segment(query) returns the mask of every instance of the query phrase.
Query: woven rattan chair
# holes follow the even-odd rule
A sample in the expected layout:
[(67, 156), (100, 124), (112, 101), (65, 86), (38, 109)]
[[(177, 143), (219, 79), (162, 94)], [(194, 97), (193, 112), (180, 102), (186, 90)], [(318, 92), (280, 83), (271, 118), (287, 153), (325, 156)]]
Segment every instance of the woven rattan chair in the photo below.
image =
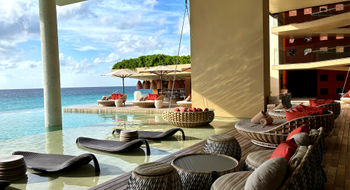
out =
[(191, 108), (192, 106), (192, 102), (190, 101), (177, 101), (176, 104), (181, 107), (187, 108)]
[(102, 105), (103, 106), (115, 106), (115, 100), (98, 100), (98, 102), (97, 100), (98, 104)]
[(310, 129), (317, 129), (320, 127), (324, 127), (325, 131), (325, 134), (329, 134), (329, 133), (334, 127), (334, 118), (333, 114), (330, 110), (328, 113), (320, 115), (308, 116), (297, 118), (287, 122), (285, 122), (282, 120), (275, 120), (273, 124), (266, 126), (262, 126), (258, 124), (254, 124), (249, 121), (251, 120), (242, 120), (236, 123), (235, 127), (239, 133), (251, 139), (254, 144), (265, 147), (270, 148), (274, 148), (278, 146), (281, 142), (285, 141), (286, 138), (291, 131), (303, 124), (307, 124)]
[(143, 108), (153, 108), (156, 106), (154, 105), (155, 101), (153, 100), (147, 100), (145, 101), (134, 101), (131, 103), (135, 106), (137, 106)]
[(326, 110), (332, 111), (334, 115), (334, 119), (336, 119), (340, 114), (341, 108), (341, 104), (338, 102), (334, 102), (330, 104), (326, 104), (318, 106), (319, 107), (325, 107), (328, 109)]
[[(184, 131), (180, 128), (175, 128), (168, 130), (164, 132), (148, 131), (137, 131), (138, 133), (138, 138), (140, 139), (157, 140), (161, 140), (169, 137), (172, 136), (179, 131), (180, 131), (182, 135), (182, 139), (185, 140), (185, 135)], [(114, 129), (116, 130), (113, 130), (112, 134), (118, 133), (119, 135), (122, 130), (118, 129)]]
[(121, 153), (130, 151), (141, 147), (141, 145), (145, 144), (146, 148), (147, 155), (150, 155), (150, 149), (147, 140), (142, 139), (138, 139), (127, 142), (116, 141), (110, 140), (101, 140), (84, 137), (81, 137), (77, 138), (76, 143), (83, 147), (87, 148), (104, 152), (113, 153)]
[(205, 126), (212, 122), (214, 118), (214, 111), (210, 110), (209, 111), (195, 112), (182, 112), (164, 111), (162, 114), (162, 118), (170, 124), (175, 126), (182, 127), (192, 127)]
[(64, 155), (54, 154), (48, 154), (29, 152), (18, 151), (13, 153), (13, 155), (23, 155), (27, 168), (30, 169), (41, 172), (47, 172), (52, 173), (64, 171), (73, 169), (83, 165), (85, 165), (92, 161), (94, 162), (95, 171), (99, 174), (100, 170), (99, 164), (96, 158), (93, 154), (84, 154), (77, 156)]

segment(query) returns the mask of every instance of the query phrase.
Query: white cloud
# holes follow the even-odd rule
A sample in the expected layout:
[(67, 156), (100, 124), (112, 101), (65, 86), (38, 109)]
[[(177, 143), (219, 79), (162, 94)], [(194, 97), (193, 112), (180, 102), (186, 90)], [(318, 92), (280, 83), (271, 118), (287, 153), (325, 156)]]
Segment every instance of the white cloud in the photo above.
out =
[(75, 48), (76, 50), (81, 51), (87, 51), (96, 50), (98, 49), (92, 46), (86, 45), (88, 46), (79, 47)]
[(94, 71), (90, 69), (92, 66), (93, 65), (89, 63), (87, 59), (80, 60), (76, 60), (70, 56), (65, 57), (63, 53), (60, 53), (59, 56), (60, 62), (61, 67), (62, 65), (62, 69), (66, 70), (68, 72), (76, 74), (79, 73), (90, 73)]
[(96, 64), (105, 63), (115, 63), (119, 61), (120, 60), (120, 56), (114, 53), (110, 53), (107, 57), (100, 58), (100, 57), (94, 59), (94, 63)]

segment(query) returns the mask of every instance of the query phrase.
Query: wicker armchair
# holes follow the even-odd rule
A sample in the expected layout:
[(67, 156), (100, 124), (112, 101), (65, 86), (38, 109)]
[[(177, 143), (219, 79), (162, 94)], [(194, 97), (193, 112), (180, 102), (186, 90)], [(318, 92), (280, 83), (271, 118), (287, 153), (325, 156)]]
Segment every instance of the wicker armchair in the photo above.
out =
[(213, 110), (208, 110), (210, 111), (200, 112), (182, 112), (164, 111), (162, 114), (162, 118), (170, 124), (175, 126), (182, 127), (192, 127), (205, 126), (209, 124), (209, 123), (213, 121), (215, 115)]
[(310, 129), (317, 129), (320, 127), (325, 127), (325, 133), (328, 134), (334, 127), (334, 117), (332, 112), (328, 110), (328, 113), (321, 115), (308, 116), (297, 118), (287, 122), (284, 122), (284, 120), (275, 120), (273, 124), (268, 126), (263, 126), (256, 124), (251, 123), (250, 120), (242, 120), (236, 123), (235, 127), (240, 134), (247, 137), (252, 139), (252, 143), (261, 146), (269, 148), (274, 148), (278, 146), (282, 142), (283, 142), (291, 131), (303, 124), (307, 124)]

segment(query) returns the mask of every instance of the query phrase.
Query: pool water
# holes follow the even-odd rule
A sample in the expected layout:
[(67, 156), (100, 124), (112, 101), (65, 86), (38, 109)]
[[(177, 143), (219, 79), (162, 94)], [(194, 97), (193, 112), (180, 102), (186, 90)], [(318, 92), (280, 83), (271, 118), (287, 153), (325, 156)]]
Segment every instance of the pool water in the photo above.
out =
[[(162, 119), (160, 114), (91, 114), (65, 113), (63, 116), (64, 129), (55, 131), (45, 131), (45, 127), (38, 127), (28, 128), (28, 126), (33, 126), (30, 121), (43, 119), (43, 111), (34, 109), (32, 114), (24, 114), (16, 119), (7, 119), (12, 114), (22, 115), (17, 112), (11, 113), (11, 111), (0, 114), (0, 117), (7, 117), (6, 124), (7, 128), (2, 127), (4, 131), (1, 136), (0, 143), (0, 154), (10, 154), (15, 151), (29, 151), (45, 153), (76, 155), (88, 152), (94, 153), (100, 163), (101, 173), (96, 177), (92, 165), (87, 165), (76, 170), (59, 174), (43, 174), (27, 171), (27, 178), (14, 182), (11, 187), (19, 189), (53, 189), (57, 190), (66, 189), (86, 189), (97, 185), (132, 170), (138, 165), (143, 163), (157, 160), (163, 157), (199, 142), (204, 139), (213, 134), (223, 133), (228, 130), (233, 128), (235, 120), (220, 118), (216, 118), (209, 126), (197, 128), (183, 128), (186, 135), (186, 140), (182, 140), (180, 132), (173, 137), (162, 141), (149, 141), (151, 149), (151, 155), (146, 157), (145, 148), (122, 154), (109, 154), (78, 147), (75, 143), (76, 138), (83, 136), (100, 139), (115, 140), (119, 140), (119, 136), (112, 135), (113, 128), (158, 131), (164, 131), (173, 128), (174, 126), (169, 125)], [(16, 137), (16, 133), (22, 134)], [(32, 130), (41, 130), (34, 132)]]

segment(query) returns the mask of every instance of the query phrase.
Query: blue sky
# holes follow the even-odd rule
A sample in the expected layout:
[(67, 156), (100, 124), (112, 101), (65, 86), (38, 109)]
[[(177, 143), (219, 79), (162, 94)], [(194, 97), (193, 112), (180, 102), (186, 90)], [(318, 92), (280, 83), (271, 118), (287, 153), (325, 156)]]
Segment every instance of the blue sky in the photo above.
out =
[[(59, 48), (61, 72), (61, 87), (118, 86), (121, 85), (121, 79), (100, 76), (110, 71), (114, 63), (121, 60), (151, 54), (161, 54), (176, 55), (184, 7), (184, 0), (89, 0), (84, 2), (63, 6), (57, 6)], [(0, 1), (0, 89), (42, 88), (42, 73), (40, 31), (38, 7), (38, 0), (11, 0), (9, 1)], [(190, 55), (189, 23), (186, 18), (183, 43), (180, 55)], [(132, 79), (126, 79), (126, 85), (135, 85), (137, 81)]]

